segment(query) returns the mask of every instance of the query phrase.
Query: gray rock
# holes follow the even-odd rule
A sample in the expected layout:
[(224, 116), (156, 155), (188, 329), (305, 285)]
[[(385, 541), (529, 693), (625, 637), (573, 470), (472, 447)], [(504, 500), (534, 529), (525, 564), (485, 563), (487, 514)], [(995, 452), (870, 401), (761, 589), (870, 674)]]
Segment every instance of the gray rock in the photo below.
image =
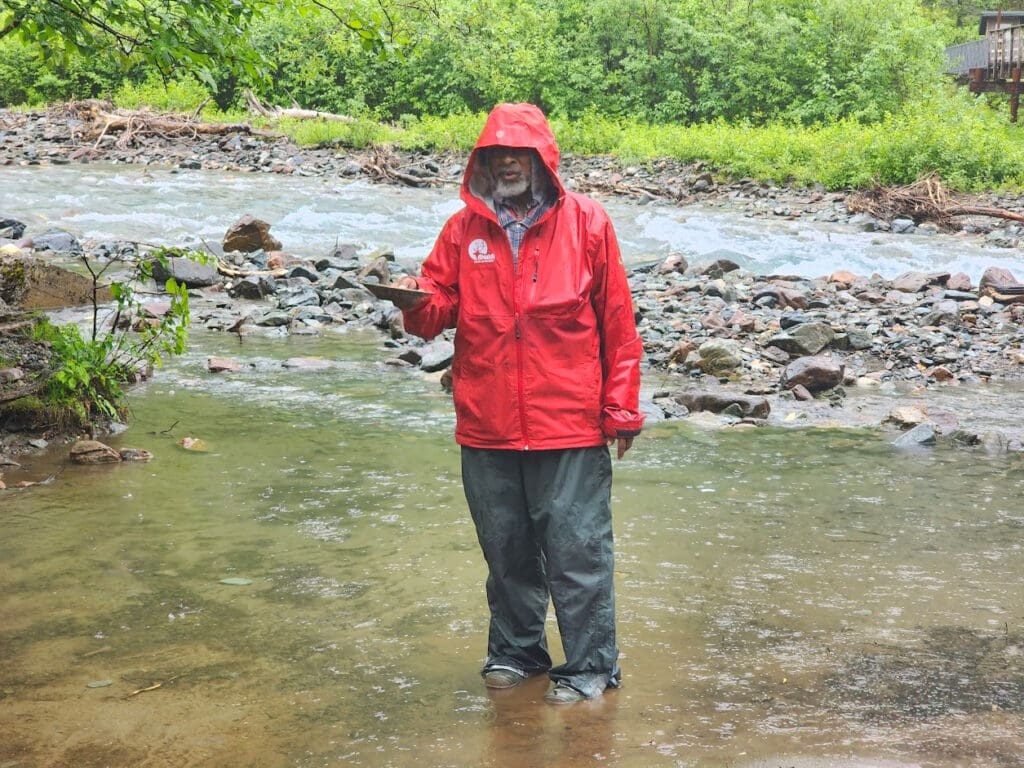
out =
[(228, 295), (235, 298), (258, 300), (275, 293), (276, 289), (276, 283), (270, 275), (250, 275), (243, 278), (228, 289)]
[(321, 279), (321, 274), (315, 270), (303, 265), (297, 265), (288, 272), (288, 278), (300, 277), (308, 280), (312, 283), (318, 283)]
[(897, 290), (909, 293), (917, 293), (923, 291), (932, 281), (930, 276), (922, 272), (905, 272), (893, 280), (893, 287)]
[(423, 371), (430, 372), (440, 371), (446, 368), (450, 365), (454, 355), (454, 346), (450, 341), (443, 340), (437, 340), (426, 345), (421, 350), (421, 356), (420, 367)]
[(154, 280), (159, 284), (163, 284), (170, 278), (190, 288), (208, 287), (220, 282), (221, 278), (215, 266), (198, 262), (186, 257), (169, 257), (166, 266), (159, 260), (154, 259), (152, 263)]
[(908, 431), (893, 441), (893, 445), (900, 448), (911, 448), (928, 445), (934, 445), (936, 442), (936, 433), (934, 427), (930, 423), (925, 422)]
[(835, 333), (828, 323), (820, 322), (802, 323), (786, 332), (775, 335), (769, 340), (769, 344), (777, 347), (793, 355), (800, 355), (804, 356), (815, 355), (823, 349), (834, 339)]
[(20, 239), (24, 234), (26, 227), (24, 223), (11, 217), (0, 215), (0, 237), (16, 240)]
[(267, 327), (276, 327), (287, 326), (291, 321), (291, 314), (280, 310), (273, 310), (264, 314), (256, 320), (256, 325)]
[(849, 224), (853, 227), (868, 232), (885, 230), (889, 227), (878, 219), (865, 213), (860, 213), (853, 216), (849, 219)]
[(911, 219), (905, 218), (897, 218), (892, 221), (891, 226), (891, 231), (895, 234), (909, 234), (914, 232), (916, 228), (915, 222)]
[(960, 324), (959, 306), (955, 300), (944, 300), (936, 304), (932, 311), (925, 315), (921, 320), (921, 326), (945, 326), (954, 327)]
[(84, 251), (78, 240), (71, 234), (65, 231), (57, 229), (51, 229), (38, 235), (32, 235), (33, 251), (51, 251), (57, 253), (80, 254)]
[(290, 309), (301, 306), (319, 306), (320, 302), (319, 294), (314, 290), (310, 288), (301, 288), (297, 290), (291, 290), (283, 295), (279, 294), (278, 301), (278, 308), (284, 310)]
[(742, 366), (743, 362), (740, 352), (740, 346), (737, 341), (716, 339), (704, 343), (698, 349), (700, 357), (699, 367), (706, 373), (715, 376), (726, 374)]

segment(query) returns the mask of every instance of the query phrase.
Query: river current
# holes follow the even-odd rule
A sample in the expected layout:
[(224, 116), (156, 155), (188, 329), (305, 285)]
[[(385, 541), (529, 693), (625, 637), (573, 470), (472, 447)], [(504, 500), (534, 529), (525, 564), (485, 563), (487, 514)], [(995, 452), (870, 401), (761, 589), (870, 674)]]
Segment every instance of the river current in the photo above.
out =
[[(949, 447), (903, 452), (874, 431), (848, 429), (708, 431), (683, 421), (653, 424), (615, 469), (616, 584), (624, 687), (595, 702), (561, 708), (544, 705), (542, 678), (509, 692), (486, 692), (477, 674), (485, 649), (484, 569), (462, 494), (451, 404), (434, 377), (388, 367), (380, 335), (341, 330), (319, 337), (261, 338), (194, 332), (189, 350), (132, 393), (131, 429), (108, 442), (152, 450), (151, 463), (83, 468), (66, 463), (66, 448), (54, 447), (40, 473), (55, 475), (47, 484), (0, 493), (0, 766), (491, 766), (498, 768), (613, 766), (958, 768), (1024, 766), (1024, 591), (1021, 587), (1024, 469), (1021, 459)], [(290, 251), (317, 255), (338, 241), (393, 248), (403, 261), (421, 258), (453, 204), (453, 195), (315, 180), (69, 167), (0, 170), (0, 212), (56, 223), (84, 237), (216, 241), (244, 211), (267, 219)], [(778, 222), (756, 240), (765, 223), (722, 212), (647, 208), (609, 204), (630, 260), (688, 246), (662, 234), (706, 216), (709, 233), (699, 253), (722, 247), (751, 256), (753, 269), (821, 274), (840, 268), (895, 274), (910, 268), (977, 270), (1012, 255), (927, 237), (898, 267), (875, 251), (914, 242)], [(205, 365), (210, 355), (230, 356), (246, 366), (237, 374), (211, 375)], [(830, 256), (812, 242), (855, 242), (861, 250)], [(304, 371), (285, 364), (296, 357), (321, 357), (330, 367)], [(183, 437), (200, 438), (206, 451), (183, 450)], [(558, 634), (552, 617), (549, 631), (557, 658)]]

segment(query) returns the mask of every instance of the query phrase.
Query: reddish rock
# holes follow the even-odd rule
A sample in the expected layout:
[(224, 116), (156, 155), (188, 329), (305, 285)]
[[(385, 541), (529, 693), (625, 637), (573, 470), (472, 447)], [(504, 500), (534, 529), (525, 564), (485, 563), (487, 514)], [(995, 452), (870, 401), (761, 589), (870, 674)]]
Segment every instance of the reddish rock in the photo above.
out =
[(851, 272), (846, 270), (840, 270), (831, 274), (828, 279), (829, 283), (836, 284), (839, 288), (844, 290), (849, 288), (858, 281), (858, 276)]
[(687, 260), (683, 255), (676, 253), (671, 253), (666, 258), (658, 267), (658, 273), (662, 274), (675, 273), (685, 273), (689, 266)]
[(813, 395), (805, 386), (798, 384), (793, 386), (790, 390), (796, 399), (800, 401), (808, 401), (813, 400)]
[(209, 357), (207, 363), (208, 370), (213, 373), (228, 372), (237, 372), (242, 369), (242, 365), (236, 361), (227, 358), (219, 357)]
[(79, 464), (91, 464), (116, 463), (122, 460), (118, 452), (101, 442), (90, 440), (82, 440), (75, 443), (70, 450), (70, 457), (73, 462)]
[(950, 277), (946, 284), (947, 289), (951, 290), (968, 292), (972, 290), (972, 285), (970, 277), (963, 272), (959, 272)]
[(225, 252), (239, 251), (246, 253), (250, 253), (261, 250), (269, 252), (282, 249), (282, 244), (269, 234), (271, 224), (255, 218), (249, 214), (245, 214), (226, 233), (223, 242), (223, 248)]
[(997, 267), (989, 267), (984, 273), (979, 284), (979, 292), (984, 295), (1004, 304), (1011, 303), (1024, 302), (1024, 284), (1019, 283), (1014, 275), (1008, 270)]
[(949, 369), (944, 366), (937, 366), (926, 371), (926, 375), (938, 382), (946, 382), (955, 378), (955, 376)]

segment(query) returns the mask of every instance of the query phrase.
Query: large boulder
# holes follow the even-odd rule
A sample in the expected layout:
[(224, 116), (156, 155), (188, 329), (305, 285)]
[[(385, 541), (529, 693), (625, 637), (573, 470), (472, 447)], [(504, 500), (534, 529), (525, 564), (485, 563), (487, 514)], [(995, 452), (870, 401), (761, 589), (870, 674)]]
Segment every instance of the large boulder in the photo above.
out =
[(48, 251), (56, 253), (77, 255), (83, 252), (82, 246), (74, 235), (59, 229), (50, 229), (38, 235), (32, 236), (32, 247), (35, 252)]
[(223, 240), (223, 249), (226, 253), (235, 251), (250, 253), (261, 250), (266, 251), (280, 251), (283, 245), (269, 234), (270, 224), (249, 214), (245, 214), (233, 225), (228, 229)]
[(221, 278), (215, 266), (202, 263), (186, 257), (169, 257), (166, 264), (159, 260), (153, 260), (153, 276), (158, 284), (162, 284), (172, 277), (178, 284), (183, 284), (189, 288), (198, 288), (211, 286), (220, 282)]

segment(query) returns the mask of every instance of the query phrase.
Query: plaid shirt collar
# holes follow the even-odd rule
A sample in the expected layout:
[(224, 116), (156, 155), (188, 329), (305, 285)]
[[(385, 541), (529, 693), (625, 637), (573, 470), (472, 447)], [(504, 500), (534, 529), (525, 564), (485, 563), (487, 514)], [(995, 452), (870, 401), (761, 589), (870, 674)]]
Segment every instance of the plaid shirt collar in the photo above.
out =
[(499, 223), (508, 235), (514, 258), (518, 260), (519, 250), (524, 236), (527, 230), (543, 217), (546, 212), (552, 207), (554, 200), (550, 198), (539, 198), (535, 197), (525, 215), (519, 220), (515, 207), (503, 200), (495, 199), (495, 212)]

